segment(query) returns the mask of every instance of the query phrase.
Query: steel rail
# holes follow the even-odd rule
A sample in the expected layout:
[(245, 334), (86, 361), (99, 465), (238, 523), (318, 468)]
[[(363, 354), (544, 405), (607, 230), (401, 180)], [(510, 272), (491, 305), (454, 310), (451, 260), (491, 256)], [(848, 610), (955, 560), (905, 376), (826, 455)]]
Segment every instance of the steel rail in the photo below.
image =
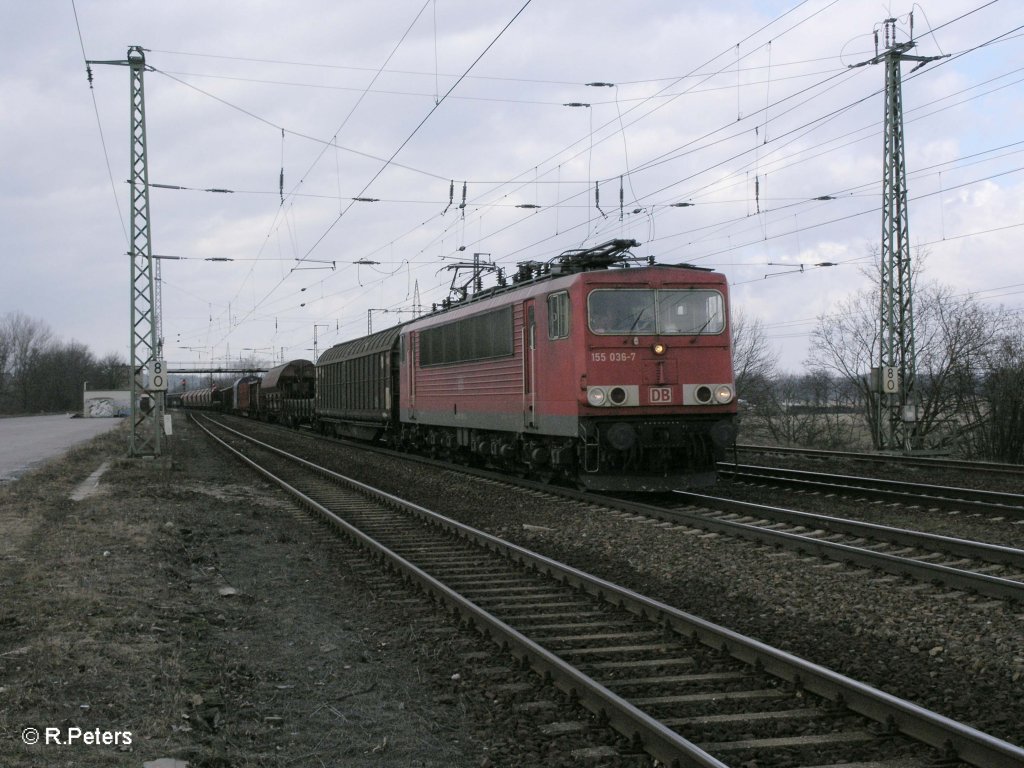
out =
[[(514, 485), (590, 504), (595, 503), (636, 514), (689, 525), (771, 546), (784, 546), (793, 550), (811, 552), (817, 556), (841, 562), (851, 562), (857, 565), (928, 582), (940, 581), (951, 588), (968, 591), (1002, 600), (1024, 601), (1024, 583), (987, 574), (977, 574), (967, 570), (938, 565), (849, 545), (843, 545), (810, 537), (707, 516), (702, 514), (664, 508), (520, 479), (516, 479)], [(792, 510), (754, 505), (744, 507), (744, 502), (703, 495), (700, 502), (705, 506), (748, 514), (752, 511), (762, 516), (768, 512), (797, 516), (810, 514)], [(421, 457), (402, 454), (402, 459), (506, 483), (512, 482), (508, 476), (489, 471), (457, 466)], [(994, 546), (966, 541), (983, 549), (993, 562), (1017, 568), (1015, 550), (1003, 551)], [(955, 555), (978, 558), (979, 552), (968, 553), (958, 548)], [(372, 446), (371, 451), (391, 455), (395, 452)], [(908, 532), (910, 536), (933, 536), (925, 533)], [(869, 524), (845, 521), (852, 526)], [(907, 546), (920, 546), (920, 542), (914, 543), (907, 542)], [(942, 541), (943, 537), (936, 536), (934, 542)]]
[[(941, 582), (952, 588), (969, 591), (1004, 600), (1024, 601), (1024, 582), (974, 572), (880, 552), (865, 548), (825, 540), (802, 534), (793, 533), (677, 509), (670, 509), (631, 502), (617, 502), (616, 507), (637, 514), (683, 524), (772, 546), (784, 546), (795, 551), (805, 551), (820, 557), (861, 566), (899, 575), (907, 575), (925, 582)], [(689, 498), (694, 504), (727, 511), (740, 511), (768, 517), (774, 509), (791, 514), (800, 514), (793, 510), (787, 510), (682, 491), (675, 491), (680, 497)]]
[[(694, 637), (708, 647), (724, 650), (733, 657), (823, 697), (933, 747), (954, 753), (963, 761), (982, 768), (1019, 768), (1024, 762), (1024, 749), (837, 673), (607, 581), (351, 479), (237, 432), (245, 439), (417, 517), (437, 523), (516, 562), (527, 565), (648, 619), (654, 618), (683, 636)], [(560, 685), (578, 686), (612, 709), (598, 708), (614, 727), (634, 739), (639, 738), (645, 749), (664, 762), (703, 768), (727, 768), (722, 763), (543, 648), (355, 528), (329, 510), (276, 477), (275, 482), (372, 550), (387, 558), (436, 593), (499, 634), (502, 640), (521, 648), (521, 653), (563, 679)], [(204, 429), (239, 458), (270, 479), (274, 476)], [(595, 702), (583, 696), (580, 701), (591, 708)]]
[(700, 505), (711, 506), (719, 510), (757, 516), (801, 526), (813, 526), (852, 536), (879, 539), (904, 546), (937, 550), (958, 557), (965, 557), (1008, 566), (1024, 571), (1024, 550), (1006, 546), (913, 530), (765, 505), (687, 491), (674, 491), (675, 495)]
[[(972, 592), (1004, 600), (1024, 601), (1024, 582), (913, 559), (795, 533), (770, 529), (747, 523), (720, 519), (680, 510), (668, 510), (674, 515), (685, 515), (685, 520), (696, 526), (774, 546), (785, 543), (789, 548), (809, 552), (819, 557), (850, 563), (899, 575), (907, 575), (924, 582), (942, 582), (948, 587)], [(776, 512), (783, 516), (806, 515), (812, 518), (816, 516), (789, 510), (676, 490), (676, 494), (694, 504), (725, 510), (770, 517)], [(959, 546), (977, 544), (990, 554), (1011, 557), (1017, 563), (1024, 555), (1020, 550), (926, 534), (919, 534), (944, 545)], [(853, 528), (870, 524), (834, 519)], [(884, 531), (899, 532), (912, 536), (917, 533), (875, 526)]]
[[(680, 768), (730, 768), (697, 746), (510, 626), (346, 521), (329, 509), (280, 478), (199, 425), (211, 437), (259, 474), (285, 491), (303, 505), (319, 514), (365, 549), (383, 559), (392, 567), (415, 581), (428, 593), (444, 601), (485, 631), (498, 644), (511, 648), (541, 674), (550, 676), (563, 691), (577, 696), (581, 704), (595, 714), (601, 716), (617, 731), (643, 745), (643, 749), (657, 759)], [(460, 532), (467, 537), (487, 537), (496, 548), (505, 542), (462, 524), (281, 450), (219, 424), (243, 438), (387, 505)]]
[(764, 453), (785, 454), (834, 459), (845, 459), (875, 463), (896, 464), (944, 469), (954, 469), (1016, 475), (1024, 475), (1024, 465), (994, 462), (963, 460), (941, 457), (919, 456), (907, 456), (900, 454), (890, 454), (859, 452), (849, 452), (777, 446), (751, 445), (737, 445), (736, 450), (754, 453)]
[(997, 492), (852, 476), (827, 474), (781, 468), (719, 463), (720, 474), (738, 479), (756, 479), (796, 486), (831, 490), (842, 493), (854, 492), (879, 498), (894, 499), (913, 504), (929, 504), (937, 507), (1017, 514), (1024, 514), (1024, 495), (1020, 494)]

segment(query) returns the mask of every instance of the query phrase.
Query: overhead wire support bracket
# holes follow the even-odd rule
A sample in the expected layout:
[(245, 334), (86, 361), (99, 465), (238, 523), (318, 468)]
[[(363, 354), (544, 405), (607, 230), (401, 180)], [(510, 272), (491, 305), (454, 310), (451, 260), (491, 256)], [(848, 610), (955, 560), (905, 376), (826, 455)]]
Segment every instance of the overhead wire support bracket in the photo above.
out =
[(449, 193), (449, 199), (448, 204), (442, 212), (442, 216), (447, 212), (452, 205), (454, 200), (454, 180), (451, 180), (450, 184)]
[(322, 266), (293, 266), (289, 272), (328, 269), (332, 271), (336, 270), (336, 261), (321, 261), (309, 259), (303, 259), (300, 264), (310, 263), (324, 265)]

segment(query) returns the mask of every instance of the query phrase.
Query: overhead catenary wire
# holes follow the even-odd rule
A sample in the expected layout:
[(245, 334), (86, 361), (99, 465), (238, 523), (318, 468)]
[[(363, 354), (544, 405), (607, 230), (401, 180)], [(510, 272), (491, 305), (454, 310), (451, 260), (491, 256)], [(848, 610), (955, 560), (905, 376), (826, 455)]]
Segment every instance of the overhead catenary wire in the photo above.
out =
[[(489, 208), (506, 205), (500, 202), (493, 202), (489, 205), (484, 201), (476, 201), (476, 202), (469, 204), (463, 212), (468, 214), (471, 213), (475, 215), (474, 211), (478, 210), (482, 211)], [(540, 174), (533, 172), (532, 175), (531, 184), (538, 185), (546, 183), (548, 179), (540, 178)], [(450, 180), (450, 174), (446, 169), (442, 169), (443, 173), (437, 174), (440, 176), (444, 176), (446, 182)], [(646, 201), (641, 201), (634, 195), (638, 202), (648, 202), (655, 205), (658, 205), (652, 201), (658, 199), (655, 197), (648, 197)], [(630, 168), (627, 178), (632, 183), (634, 179), (633, 171), (636, 169)], [(572, 205), (571, 201), (567, 203), (563, 202), (554, 206), (557, 211), (557, 207)], [(665, 235), (667, 236), (673, 233), (673, 228), (665, 228)], [(368, 250), (375, 247), (372, 243), (367, 246)], [(394, 243), (396, 239), (392, 238), (389, 242)], [(625, 136), (624, 132), (616, 135)], [(530, 167), (535, 168), (539, 166), (536, 164)], [(420, 226), (419, 222), (417, 222), (416, 227)], [(497, 200), (497, 196), (495, 196), (493, 200)], [(380, 247), (387, 247), (385, 244)], [(542, 241), (537, 241), (539, 245)], [(441, 207), (443, 208), (443, 203)]]
[[(799, 8), (806, 4), (807, 0), (804, 0), (778, 17), (765, 24), (758, 30), (744, 38), (743, 42), (750, 39), (779, 21), (785, 18)], [(808, 19), (818, 15), (832, 5), (834, 5), (836, 0), (833, 0), (833, 2), (823, 8), (816, 11), (809, 17), (800, 21), (783, 31), (780, 35), (783, 35), (791, 31), (801, 24), (805, 23)], [(517, 183), (520, 178), (525, 175), (525, 172), (514, 177), (504, 184), (512, 184)], [(726, 54), (731, 48), (724, 51), (703, 64), (702, 67)], [(540, 165), (546, 164), (553, 161), (558, 155), (548, 157)], [(564, 233), (564, 230), (556, 223), (555, 229), (557, 234), (555, 235)], [(719, 74), (726, 69), (730, 65), (726, 64), (719, 70)], [(592, 128), (587, 134), (588, 138), (593, 136), (594, 132)], [(664, 93), (669, 86), (660, 90), (656, 95)], [(598, 129), (599, 131), (615, 121), (611, 121)], [(517, 253), (521, 253), (524, 249), (519, 249), (509, 256), (514, 255)], [(618, 119), (621, 127), (622, 113), (619, 113)], [(628, 112), (632, 112), (636, 110), (637, 107), (633, 106)], [(560, 176), (561, 161), (557, 166)], [(661, 104), (652, 111), (653, 112), (661, 108)], [(536, 165), (534, 168), (534, 175), (536, 179), (536, 175)], [(675, 98), (682, 94), (674, 94), (673, 98)], [(649, 101), (654, 97), (649, 97), (644, 101)], [(558, 206), (556, 207), (555, 209), (557, 217)], [(638, 121), (635, 119), (630, 125)], [(579, 144), (578, 140), (575, 144)], [(589, 181), (587, 186), (589, 189)], [(576, 230), (576, 227), (571, 228)], [(601, 140), (603, 143), (604, 139)]]
[[(394, 161), (397, 156), (412, 139), (462, 80), (460, 77), (427, 113), (412, 131), (378, 170), (365, 184), (357, 197), (362, 196), (366, 191)], [(526, 9), (533, 0), (527, 0), (469, 66), (464, 74), (468, 74)], [(301, 258), (297, 259), (298, 264), (311, 255), (351, 207), (351, 204), (343, 209)], [(282, 284), (283, 279), (253, 307), (253, 312)]]

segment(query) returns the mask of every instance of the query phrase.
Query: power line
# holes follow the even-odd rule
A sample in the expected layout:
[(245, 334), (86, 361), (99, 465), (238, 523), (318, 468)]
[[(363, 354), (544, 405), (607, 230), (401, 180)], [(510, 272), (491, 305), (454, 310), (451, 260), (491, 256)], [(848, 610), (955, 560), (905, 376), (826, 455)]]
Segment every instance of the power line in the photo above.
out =
[[(526, 9), (533, 0), (527, 0), (524, 4), (468, 67), (466, 71), (433, 106), (408, 136), (398, 147), (384, 164), (363, 187), (357, 196), (362, 196), (414, 137), (440, 106), (476, 65)], [(300, 262), (315, 250), (351, 206), (349, 206), (331, 223), (323, 234), (314, 243)]]
[[(527, 8), (533, 0), (527, 0), (469, 66), (464, 73), (433, 106), (414, 129), (398, 147), (384, 164), (362, 188), (357, 197), (361, 197), (389, 166), (393, 164), (395, 158), (413, 138), (446, 99), (462, 81), (463, 77), (469, 73)], [(332, 222), (315, 242), (297, 262), (301, 263), (311, 255), (351, 207), (351, 202)], [(253, 312), (285, 281), (283, 279), (273, 288), (253, 308)]]
[(333, 148), (375, 161), (386, 162), (409, 171), (435, 179), (447, 181), (447, 177), (428, 171), (399, 163), (350, 147), (341, 145), (332, 140), (325, 140), (312, 135), (288, 128), (245, 108), (187, 82), (162, 69), (150, 66), (152, 71), (195, 91), (278, 131), (282, 131), (286, 134), (312, 142), (323, 146), (324, 150)]
[[(481, 201), (476, 203), (482, 210), (491, 207), (496, 207), (497, 204), (487, 204)], [(538, 180), (534, 179), (534, 180), (526, 182), (525, 183), (545, 183), (548, 181), (546, 179)], [(624, 130), (620, 130), (622, 129), (621, 123), (618, 127), (621, 128), (616, 134), (624, 135)], [(542, 240), (537, 243), (539, 245), (549, 241), (550, 239), (546, 240)], [(389, 246), (386, 244), (380, 247), (383, 249), (385, 249)], [(427, 221), (436, 220), (436, 217), (432, 217)], [(653, 241), (656, 242), (664, 242), (663, 239)], [(631, 173), (635, 172), (635, 168), (629, 172)], [(397, 241), (393, 239), (391, 242), (392, 244)], [(511, 180), (504, 182), (505, 183), (510, 183)], [(416, 227), (418, 228), (421, 224), (417, 224)], [(559, 203), (562, 204), (568, 204), (566, 203)], [(562, 183), (568, 183), (567, 181)], [(802, 231), (801, 229), (796, 231)], [(649, 197), (646, 199), (650, 199)], [(490, 234), (487, 236), (491, 236)]]
[[(417, 70), (379, 68), (317, 62), (235, 56), (163, 49), (149, 49), (154, 53), (177, 56), (250, 63), (267, 64), (305, 68), (406, 75), (433, 79), (437, 77), (456, 78), (458, 74), (421, 71)], [(580, 81), (470, 74), (463, 79), (498, 82), (517, 83), (532, 85), (581, 86)], [(665, 81), (676, 82), (689, 78), (702, 78), (722, 73), (694, 71), (683, 75), (671, 75), (633, 80), (623, 80), (616, 83), (621, 86), (650, 85)], [(772, 68), (798, 66), (822, 62), (836, 61), (836, 57), (831, 56), (772, 63)], [(750, 72), (762, 70), (766, 66), (748, 66), (730, 70), (730, 72)], [(867, 55), (867, 51), (861, 51), (854, 55)], [(790, 10), (794, 12), (804, 2)], [(215, 75), (196, 75), (201, 76), (218, 77)], [(299, 83), (295, 85), (318, 86)], [(779, 21), (785, 14), (772, 21)], [(753, 34), (763, 31), (765, 26)], [(752, 35), (740, 42), (745, 42)]]
[(112, 167), (106, 143), (101, 119), (93, 85), (93, 75), (85, 50), (84, 41), (77, 10), (74, 0), (72, 0), (72, 8), (79, 42), (82, 53), (83, 61), (85, 63), (91, 98), (100, 138), (102, 150), (109, 178), (112, 193), (124, 236), (126, 244), (130, 242), (130, 238), (124, 216), (122, 212), (115, 182), (113, 176)]

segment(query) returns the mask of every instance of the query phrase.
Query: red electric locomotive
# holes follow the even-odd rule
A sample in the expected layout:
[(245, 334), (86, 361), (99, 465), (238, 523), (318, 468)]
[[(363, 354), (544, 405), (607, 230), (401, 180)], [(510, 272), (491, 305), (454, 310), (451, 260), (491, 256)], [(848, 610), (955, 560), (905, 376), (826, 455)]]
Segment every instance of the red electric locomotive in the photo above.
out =
[[(709, 484), (715, 480), (715, 464), (735, 438), (736, 403), (732, 369), (727, 286), (723, 275), (691, 266), (631, 266), (627, 251), (637, 242), (617, 240), (591, 249), (565, 253), (548, 265), (522, 265), (513, 285), (482, 291), (449, 308), (377, 334), (333, 347), (318, 360), (317, 416), (324, 431), (385, 437), (392, 444), (541, 476), (563, 477), (595, 490), (659, 490)], [(346, 391), (362, 399), (348, 401)]]

